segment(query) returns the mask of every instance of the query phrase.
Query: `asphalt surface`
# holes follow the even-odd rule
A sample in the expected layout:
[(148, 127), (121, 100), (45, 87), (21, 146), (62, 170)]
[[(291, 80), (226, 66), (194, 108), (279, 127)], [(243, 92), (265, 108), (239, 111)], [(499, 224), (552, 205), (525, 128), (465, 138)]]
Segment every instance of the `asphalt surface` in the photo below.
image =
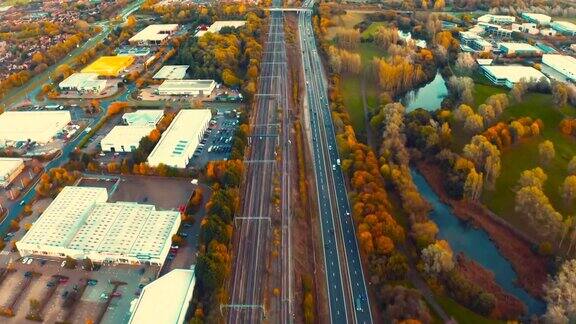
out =
[[(267, 288), (267, 263), (269, 252), (272, 206), (274, 173), (277, 168), (275, 149), (279, 141), (278, 120), (278, 111), (285, 100), (286, 92), (286, 78), (279, 77), (286, 72), (285, 58), (278, 54), (285, 48), (282, 13), (271, 13), (267, 40), (265, 44), (260, 75), (258, 92), (255, 97), (254, 109), (251, 122), (252, 128), (249, 148), (250, 152), (245, 164), (245, 173), (242, 210), (235, 220), (235, 247), (231, 296), (228, 308), (228, 323), (261, 323), (266, 316), (263, 304), (264, 292)], [(278, 6), (280, 1), (275, 1), (274, 5)]]
[[(328, 99), (328, 86), (315, 40), (311, 20), (312, 11), (301, 11), (299, 15), (299, 29), (309, 114), (317, 193), (321, 223), (322, 240), (325, 248), (325, 263), (330, 319), (331, 323), (372, 323), (372, 316), (354, 226), (343, 173), (340, 166), (340, 159)], [(311, 9), (314, 4), (313, 0), (306, 0), (302, 7)]]

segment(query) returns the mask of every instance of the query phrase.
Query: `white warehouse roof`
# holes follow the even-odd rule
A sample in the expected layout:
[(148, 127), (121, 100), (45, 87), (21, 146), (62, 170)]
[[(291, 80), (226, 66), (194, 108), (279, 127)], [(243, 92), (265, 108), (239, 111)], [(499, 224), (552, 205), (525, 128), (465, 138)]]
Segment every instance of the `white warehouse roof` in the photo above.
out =
[(194, 269), (175, 269), (144, 287), (135, 305), (132, 306), (129, 324), (155, 324), (159, 323), (166, 324), (180, 324), (184, 323), (186, 313), (193, 294), (196, 280)]
[(163, 95), (210, 95), (216, 86), (216, 82), (213, 80), (165, 80), (158, 88), (158, 94)]
[(22, 256), (42, 254), (62, 257), (67, 256), (78, 259), (89, 258), (97, 262), (106, 261), (128, 263), (149, 262), (162, 265), (170, 249), (172, 235), (176, 233), (180, 223), (180, 213), (173, 211), (156, 211), (154, 206), (127, 202), (107, 203), (107, 189), (101, 188), (68, 186), (63, 189), (20, 241), (16, 243)]
[(40, 143), (47, 143), (71, 121), (71, 116), (69, 111), (7, 111), (0, 115), (0, 146), (6, 145), (8, 142), (27, 141), (28, 139)]
[(503, 85), (507, 86), (511, 88), (513, 84), (523, 79), (529, 81), (532, 79), (536, 80), (540, 80), (542, 77), (546, 78), (544, 74), (538, 70), (532, 67), (515, 65), (507, 66), (500, 66), (482, 65), (481, 67), (484, 71), (488, 73), (487, 77), (496, 84)]
[(178, 29), (178, 24), (154, 24), (148, 26), (129, 39), (129, 42), (160, 42), (162, 41)]
[(117, 125), (100, 141), (102, 150), (108, 152), (113, 150), (116, 152), (130, 152), (135, 150), (139, 147), (139, 143), (142, 138), (148, 136), (155, 127), (153, 126), (133, 126)]
[(498, 43), (498, 48), (504, 47), (510, 52), (541, 52), (541, 50), (527, 43), (509, 42), (502, 42)]
[(195, 36), (198, 37), (203, 36), (204, 34), (208, 32), (213, 33), (218, 33), (222, 28), (227, 27), (231, 27), (238, 28), (245, 25), (247, 21), (235, 21), (231, 20), (229, 21), (216, 21), (205, 31), (201, 30), (197, 32)]
[(155, 126), (160, 120), (163, 117), (164, 113), (162, 110), (152, 109), (147, 109), (145, 110), (138, 110), (134, 112), (126, 113), (122, 116), (123, 122), (131, 126)]
[(186, 72), (189, 67), (189, 65), (164, 65), (153, 77), (153, 79), (182, 79), (186, 76)]
[(148, 158), (148, 163), (152, 166), (156, 166), (162, 164), (178, 168), (185, 168), (197, 147), (212, 117), (210, 109), (182, 109), (176, 116), (170, 125), (161, 136), (161, 138), (151, 153)]
[(542, 62), (556, 71), (560, 73), (569, 80), (576, 81), (576, 58), (567, 55), (553, 54), (544, 54), (542, 58)]
[(4, 187), (8, 185), (13, 174), (23, 167), (24, 160), (20, 158), (10, 158), (0, 157), (0, 187)]
[(551, 19), (551, 17), (547, 15), (543, 14), (533, 13), (521, 13), (522, 17), (538, 22), (539, 24), (543, 24), (545, 25), (550, 23)]

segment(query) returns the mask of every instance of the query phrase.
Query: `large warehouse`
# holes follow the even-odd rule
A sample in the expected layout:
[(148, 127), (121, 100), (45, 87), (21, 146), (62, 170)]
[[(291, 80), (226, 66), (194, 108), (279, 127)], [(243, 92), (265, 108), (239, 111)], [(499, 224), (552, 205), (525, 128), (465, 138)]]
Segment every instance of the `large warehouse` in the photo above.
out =
[(177, 233), (180, 223), (180, 214), (175, 211), (157, 211), (154, 206), (128, 202), (107, 203), (108, 195), (105, 188), (67, 186), (63, 189), (24, 236), (16, 245), (21, 256), (38, 255), (46, 255), (56, 257), (70, 257), (78, 260), (88, 258), (95, 262), (162, 265), (170, 249), (172, 236)]
[(150, 25), (145, 28), (129, 39), (129, 43), (135, 45), (159, 45), (168, 37), (178, 30), (178, 24), (153, 24), (155, 25)]
[(96, 73), (74, 73), (64, 80), (59, 83), (59, 88), (64, 91), (76, 91), (80, 93), (100, 93), (106, 88), (107, 80), (99, 80), (99, 75)]
[(86, 73), (94, 73), (100, 76), (109, 77), (118, 77), (124, 69), (128, 68), (135, 60), (134, 56), (130, 55), (120, 55), (118, 56), (103, 56), (99, 58), (83, 69), (81, 72)]
[(151, 153), (148, 158), (148, 164), (154, 167), (163, 164), (177, 168), (185, 168), (201, 140), (206, 129), (208, 128), (212, 115), (210, 109), (192, 109), (188, 110), (181, 110), (176, 116), (170, 125), (161, 136), (161, 138)]
[(492, 81), (494, 84), (499, 85), (505, 86), (511, 89), (515, 83), (523, 79), (527, 81), (534, 80), (539, 80), (543, 77), (547, 79), (543, 73), (536, 69), (532, 67), (511, 65), (512, 66), (502, 66), (483, 65), (481, 68), (488, 79)]
[(100, 141), (102, 151), (107, 152), (131, 152), (136, 150), (139, 146), (140, 140), (144, 137), (148, 136), (155, 127), (153, 126), (133, 126), (117, 125)]
[(24, 170), (25, 165), (23, 159), (19, 158), (6, 158), (0, 157), (0, 188), (4, 188), (8, 187), (13, 180)]
[(138, 110), (134, 112), (125, 113), (122, 117), (123, 122), (127, 125), (134, 126), (150, 126), (154, 127), (162, 118), (164, 114), (163, 110), (157, 110), (152, 109), (148, 110)]
[(179, 95), (202, 96), (209, 96), (216, 87), (216, 82), (213, 80), (166, 80), (159, 86), (157, 91), (158, 95)]
[(576, 81), (576, 58), (567, 55), (551, 54), (544, 54), (542, 58), (542, 63), (559, 73), (567, 80), (574, 82)]
[(0, 147), (9, 145), (20, 141), (25, 142), (29, 140), (35, 142), (42, 144), (50, 142), (57, 133), (61, 131), (71, 120), (71, 116), (69, 111), (8, 111), (0, 115)]
[(185, 323), (186, 315), (194, 290), (196, 281), (194, 268), (190, 269), (175, 269), (161, 277), (144, 287), (137, 301), (133, 302), (130, 310), (131, 314), (128, 324), (181, 324)]
[(189, 67), (189, 65), (164, 65), (153, 77), (153, 79), (179, 80), (184, 79), (184, 78)]

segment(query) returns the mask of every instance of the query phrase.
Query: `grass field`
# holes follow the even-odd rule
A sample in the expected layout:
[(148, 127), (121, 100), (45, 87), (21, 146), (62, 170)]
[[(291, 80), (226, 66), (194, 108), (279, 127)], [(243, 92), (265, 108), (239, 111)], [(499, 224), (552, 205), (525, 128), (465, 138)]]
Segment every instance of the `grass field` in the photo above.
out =
[[(522, 103), (510, 106), (501, 116), (501, 120), (529, 116), (535, 119), (539, 118), (543, 121), (544, 125), (540, 136), (527, 139), (512, 147), (505, 149), (502, 153), (502, 165), (501, 174), (496, 183), (496, 189), (492, 191), (484, 191), (483, 201), (490, 209), (522, 230), (531, 234), (535, 233), (522, 216), (514, 211), (515, 187), (522, 171), (540, 166), (544, 169), (548, 177), (544, 187), (545, 192), (555, 208), (565, 216), (576, 212), (575, 205), (567, 206), (560, 197), (559, 188), (567, 174), (566, 168), (569, 161), (576, 153), (576, 139), (561, 133), (558, 127), (559, 122), (566, 116), (576, 116), (575, 108), (566, 107), (559, 109), (552, 106), (551, 95), (539, 94), (528, 94)], [(547, 166), (541, 166), (538, 158), (538, 145), (545, 140), (553, 141), (556, 152), (556, 158)]]
[(473, 312), (465, 307), (460, 305), (449, 297), (441, 296), (436, 295), (436, 299), (443, 309), (459, 323), (476, 324), (497, 324), (504, 323), (506, 322), (495, 320), (489, 319)]
[(334, 26), (328, 28), (326, 38), (330, 40), (334, 38), (336, 33), (339, 28), (351, 28), (365, 19), (365, 13), (359, 12), (348, 12), (344, 15), (340, 15), (336, 16), (331, 19)]
[(387, 24), (384, 22), (372, 22), (364, 32), (362, 32), (362, 38), (366, 38), (369, 37), (375, 33), (377, 29), (381, 26), (385, 26)]

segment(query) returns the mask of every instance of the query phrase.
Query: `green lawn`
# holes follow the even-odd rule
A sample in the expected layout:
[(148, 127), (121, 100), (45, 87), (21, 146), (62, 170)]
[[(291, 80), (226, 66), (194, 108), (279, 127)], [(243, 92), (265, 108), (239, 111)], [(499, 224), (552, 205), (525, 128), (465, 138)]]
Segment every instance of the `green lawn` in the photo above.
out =
[(551, 104), (551, 95), (539, 94), (528, 94), (522, 104), (515, 104), (509, 107), (501, 116), (501, 120), (529, 116), (535, 119), (539, 118), (543, 121), (544, 125), (540, 136), (524, 140), (520, 143), (503, 150), (501, 174), (496, 183), (496, 189), (492, 191), (485, 190), (483, 197), (483, 203), (503, 218), (527, 233), (532, 234), (536, 233), (522, 216), (514, 211), (515, 187), (522, 171), (539, 166), (538, 151), (538, 144), (545, 140), (553, 141), (556, 151), (556, 159), (549, 165), (543, 167), (548, 177), (544, 187), (545, 192), (555, 208), (565, 216), (576, 212), (575, 205), (568, 206), (563, 203), (558, 189), (567, 174), (566, 168), (568, 162), (576, 153), (576, 139), (562, 134), (558, 128), (559, 122), (566, 116), (575, 116), (576, 112), (575, 108), (565, 107), (559, 110)]
[(509, 89), (499, 87), (492, 85), (480, 83), (476, 83), (475, 86), (475, 91), (474, 96), (476, 105), (478, 105), (483, 104), (486, 100), (486, 99), (492, 95), (500, 93), (508, 93)]
[(358, 50), (361, 56), (363, 66), (366, 67), (369, 62), (375, 57), (381, 57), (385, 56), (385, 54), (382, 49), (377, 46), (376, 44), (369, 42), (365, 43), (361, 43), (359, 48)]
[(372, 22), (364, 32), (363, 31), (361, 37), (364, 38), (366, 38), (372, 36), (380, 26), (384, 26), (387, 24), (384, 22)]
[(456, 321), (460, 323), (473, 324), (496, 324), (505, 323), (502, 321), (489, 319), (478, 314), (474, 312), (459, 304), (450, 298), (445, 296), (438, 296), (437, 294), (436, 299), (443, 309), (447, 312), (449, 316), (453, 317)]

